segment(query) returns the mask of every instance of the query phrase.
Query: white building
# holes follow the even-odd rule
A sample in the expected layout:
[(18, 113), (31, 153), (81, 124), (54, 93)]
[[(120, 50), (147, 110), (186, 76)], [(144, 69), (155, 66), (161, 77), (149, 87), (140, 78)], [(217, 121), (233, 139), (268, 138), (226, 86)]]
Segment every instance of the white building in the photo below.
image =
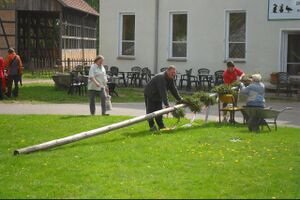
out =
[(262, 73), (265, 80), (269, 78), (270, 72), (287, 71), (292, 74), (300, 73), (300, 0), (100, 0), (100, 53), (106, 57), (106, 64), (118, 66), (121, 71), (128, 71), (134, 66), (148, 67), (154, 72), (159, 72), (161, 67), (165, 67), (171, 64), (175, 65), (181, 74), (186, 69), (192, 68), (195, 75), (199, 68), (208, 68), (212, 72), (226, 68), (226, 60), (234, 60), (237, 66), (249, 74), (256, 72)]

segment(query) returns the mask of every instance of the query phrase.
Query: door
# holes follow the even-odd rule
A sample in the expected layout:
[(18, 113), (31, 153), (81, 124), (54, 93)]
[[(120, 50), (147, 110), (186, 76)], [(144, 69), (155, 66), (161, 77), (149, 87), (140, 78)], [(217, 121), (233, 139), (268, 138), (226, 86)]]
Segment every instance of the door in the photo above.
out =
[(300, 32), (295, 32), (293, 33), (288, 33), (287, 42), (287, 72), (291, 75), (300, 75)]

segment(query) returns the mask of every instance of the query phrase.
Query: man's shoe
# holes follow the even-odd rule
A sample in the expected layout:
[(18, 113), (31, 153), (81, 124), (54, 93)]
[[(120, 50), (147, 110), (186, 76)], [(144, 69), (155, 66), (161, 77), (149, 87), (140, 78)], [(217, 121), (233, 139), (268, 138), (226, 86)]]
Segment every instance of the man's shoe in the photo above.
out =
[(109, 116), (109, 114), (102, 114), (102, 116)]
[(148, 131), (153, 132), (157, 131), (157, 130), (156, 126), (150, 127), (150, 130)]

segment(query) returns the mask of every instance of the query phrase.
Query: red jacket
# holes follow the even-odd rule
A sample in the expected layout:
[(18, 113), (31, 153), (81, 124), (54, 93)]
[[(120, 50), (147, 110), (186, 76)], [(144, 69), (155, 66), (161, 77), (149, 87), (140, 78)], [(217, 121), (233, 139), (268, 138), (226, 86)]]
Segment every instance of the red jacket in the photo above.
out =
[(224, 81), (224, 84), (230, 84), (236, 81), (238, 76), (240, 76), (244, 73), (239, 69), (240, 68), (234, 67), (234, 71), (232, 72), (231, 73), (228, 69), (224, 72), (223, 77)]
[(3, 80), (4, 76), (4, 61), (2, 57), (0, 57), (0, 78), (2, 78)]
[(13, 54), (9, 54), (5, 60), (4, 65), (5, 68), (8, 68), (8, 73), (9, 75), (10, 71), (9, 67), (11, 63), (15, 57), (16, 56), (17, 61), (18, 59), (19, 67), (19, 74), (22, 74), (23, 66), (20, 56), (15, 53), (11, 53)]

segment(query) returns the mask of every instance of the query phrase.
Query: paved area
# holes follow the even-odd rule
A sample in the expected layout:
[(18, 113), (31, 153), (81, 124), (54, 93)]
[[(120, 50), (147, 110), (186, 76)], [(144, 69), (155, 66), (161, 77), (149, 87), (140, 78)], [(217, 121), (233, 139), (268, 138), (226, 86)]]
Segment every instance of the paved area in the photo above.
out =
[[(79, 115), (89, 115), (89, 108), (88, 104), (27, 104), (19, 103), (5, 104), (0, 102), (0, 114), (46, 114)], [(274, 109), (281, 109), (287, 107), (293, 107), (293, 110), (288, 110), (280, 114), (278, 120), (278, 124), (285, 126), (298, 127), (300, 128), (300, 102), (273, 101), (268, 103), (268, 106), (272, 106)], [(108, 112), (112, 115), (140, 116), (145, 114), (145, 107), (143, 103), (115, 103), (112, 110)], [(218, 121), (217, 105), (211, 107), (209, 118), (210, 121)], [(206, 110), (203, 110), (203, 112), (197, 115), (197, 118), (205, 120), (205, 114)], [(242, 122), (242, 115), (238, 112), (236, 118), (238, 122)], [(100, 115), (101, 111), (100, 105), (98, 103), (96, 110), (97, 114)], [(189, 112), (186, 117), (190, 117), (193, 115)]]

